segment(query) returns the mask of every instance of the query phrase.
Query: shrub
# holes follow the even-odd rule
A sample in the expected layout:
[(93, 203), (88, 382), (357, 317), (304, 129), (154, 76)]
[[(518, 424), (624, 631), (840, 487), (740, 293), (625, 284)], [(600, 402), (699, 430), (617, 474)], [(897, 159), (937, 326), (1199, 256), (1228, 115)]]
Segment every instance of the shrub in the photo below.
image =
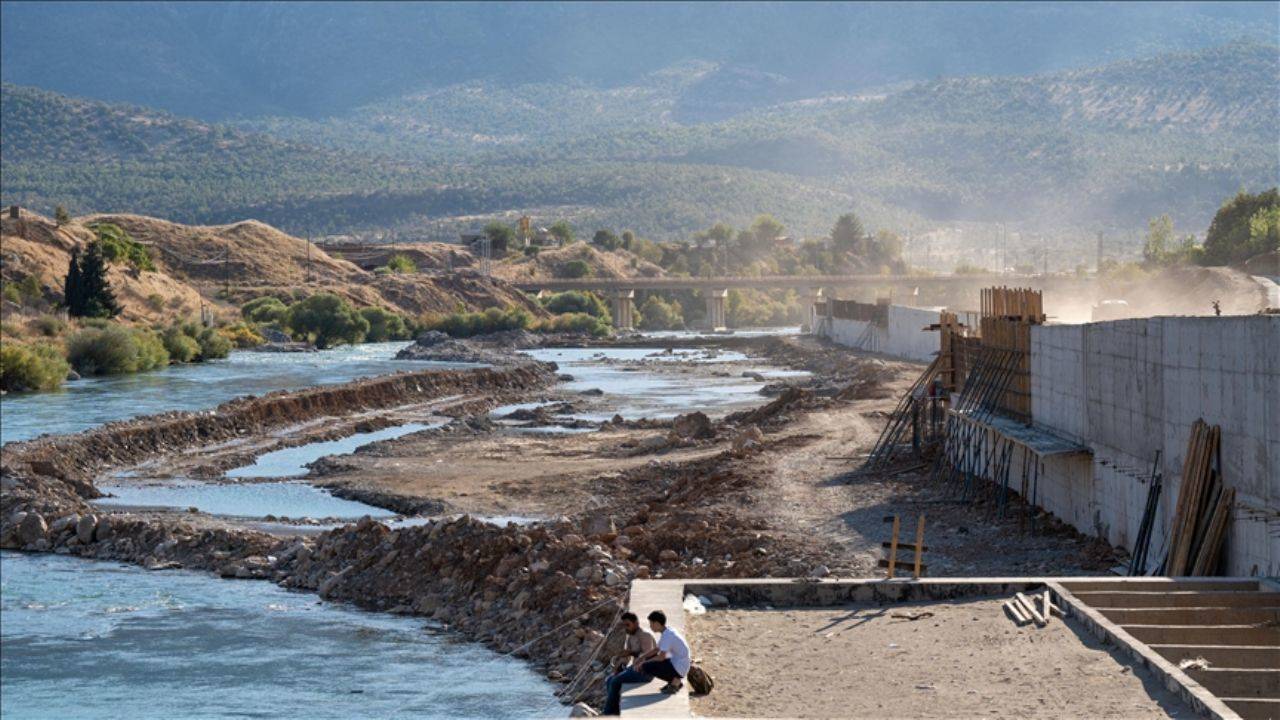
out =
[(531, 258), (535, 257), (539, 254), (541, 250), (540, 246), (534, 245), (528, 245), (523, 250), (524, 255)]
[(639, 309), (640, 319), (640, 328), (647, 330), (667, 330), (678, 329), (684, 327), (683, 309), (679, 302), (675, 300), (668, 302), (658, 295), (650, 295), (641, 305)]
[(145, 301), (148, 308), (156, 312), (160, 312), (164, 310), (165, 306), (165, 301), (163, 296), (157, 293), (153, 293), (148, 295)]
[(369, 329), (369, 323), (345, 300), (331, 293), (319, 293), (290, 306), (288, 314), (288, 325), (296, 336), (309, 338), (321, 349), (344, 343), (356, 344), (362, 341)]
[(469, 337), (507, 330), (528, 329), (532, 323), (532, 319), (528, 312), (517, 308), (502, 309), (498, 308), (490, 308), (482, 312), (457, 312), (442, 316), (428, 317), (424, 318), (421, 330), (437, 330), (453, 337)]
[(46, 343), (26, 344), (7, 342), (0, 346), (0, 389), (11, 392), (51, 390), (58, 388), (66, 378), (69, 367), (58, 348)]
[(47, 337), (55, 337), (59, 336), (65, 332), (67, 325), (65, 321), (54, 315), (45, 314), (37, 318), (32, 322), (32, 326), (41, 334)]
[(153, 271), (156, 269), (149, 250), (134, 240), (124, 229), (113, 223), (97, 223), (89, 226), (95, 232), (102, 249), (103, 256), (110, 262), (123, 262), (141, 270)]
[(587, 277), (591, 274), (591, 267), (583, 260), (579, 259), (575, 259), (562, 264), (558, 269), (559, 276), (563, 278), (572, 279)]
[(406, 255), (397, 253), (390, 257), (385, 266), (389, 272), (397, 274), (403, 274), (416, 273), (418, 270), (417, 266), (413, 259)]
[(249, 301), (242, 306), (241, 313), (244, 318), (254, 323), (269, 324), (282, 324), (286, 322), (290, 310), (280, 299), (273, 296), (262, 296)]
[(235, 324), (220, 328), (219, 331), (237, 348), (246, 348), (255, 347), (264, 343), (266, 339), (255, 329), (242, 321)]
[(608, 320), (583, 313), (567, 313), (554, 316), (540, 321), (532, 326), (533, 331), (543, 333), (587, 333), (598, 337), (608, 335), (612, 332)]
[(162, 340), (164, 347), (168, 354), (171, 362), (178, 363), (187, 363), (197, 359), (200, 354), (200, 345), (194, 338), (184, 332), (180, 326), (174, 325), (166, 329), (162, 335)]
[(232, 341), (214, 328), (207, 327), (200, 330), (195, 339), (199, 348), (199, 360), (204, 361), (225, 358), (229, 355), (232, 348)]
[(586, 313), (594, 317), (609, 318), (610, 314), (607, 304), (593, 293), (581, 291), (567, 291), (544, 297), (541, 303), (549, 311), (556, 314), (573, 313)]
[(365, 336), (367, 342), (383, 342), (393, 340), (405, 340), (411, 336), (410, 330), (403, 316), (380, 307), (367, 307), (360, 310), (360, 314), (368, 324), (369, 328)]
[(67, 342), (67, 356), (72, 366), (82, 375), (104, 375), (129, 373), (145, 371), (168, 364), (169, 358), (161, 338), (152, 331), (111, 324), (104, 328), (88, 327), (74, 334)]

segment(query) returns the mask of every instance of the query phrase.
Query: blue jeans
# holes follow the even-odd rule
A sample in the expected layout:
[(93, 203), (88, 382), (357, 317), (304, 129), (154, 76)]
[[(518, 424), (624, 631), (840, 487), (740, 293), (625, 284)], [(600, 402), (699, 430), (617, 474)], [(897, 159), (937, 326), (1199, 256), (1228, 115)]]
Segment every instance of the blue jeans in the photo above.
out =
[(654, 678), (629, 666), (622, 671), (610, 676), (606, 681), (607, 696), (602, 715), (620, 715), (620, 701), (623, 684), (648, 683)]

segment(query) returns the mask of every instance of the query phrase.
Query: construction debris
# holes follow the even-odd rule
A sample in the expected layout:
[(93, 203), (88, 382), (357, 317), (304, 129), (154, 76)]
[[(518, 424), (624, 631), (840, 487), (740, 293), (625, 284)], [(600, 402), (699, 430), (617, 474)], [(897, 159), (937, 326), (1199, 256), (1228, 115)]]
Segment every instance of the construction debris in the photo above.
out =
[(1004, 603), (1002, 607), (1019, 626), (1033, 622), (1037, 627), (1045, 627), (1052, 616), (1064, 617), (1063, 611), (1053, 603), (1050, 591), (1046, 588), (1039, 595), (1029, 596), (1021, 592), (1015, 593), (1014, 597)]

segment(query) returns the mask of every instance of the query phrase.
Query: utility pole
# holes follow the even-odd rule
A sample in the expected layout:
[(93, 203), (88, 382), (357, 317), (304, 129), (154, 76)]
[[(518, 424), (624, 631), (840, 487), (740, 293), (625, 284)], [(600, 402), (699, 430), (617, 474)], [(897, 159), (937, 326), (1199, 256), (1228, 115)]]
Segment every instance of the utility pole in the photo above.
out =
[(1095, 272), (1100, 272), (1104, 249), (1104, 233), (1102, 230), (1098, 230), (1096, 234), (1096, 249)]
[(223, 272), (224, 288), (224, 297), (230, 299), (230, 273), (229, 268), (230, 246), (230, 242), (228, 239), (224, 244)]
[(312, 233), (308, 231), (306, 243), (307, 254), (306, 265), (306, 284), (310, 285), (312, 281)]

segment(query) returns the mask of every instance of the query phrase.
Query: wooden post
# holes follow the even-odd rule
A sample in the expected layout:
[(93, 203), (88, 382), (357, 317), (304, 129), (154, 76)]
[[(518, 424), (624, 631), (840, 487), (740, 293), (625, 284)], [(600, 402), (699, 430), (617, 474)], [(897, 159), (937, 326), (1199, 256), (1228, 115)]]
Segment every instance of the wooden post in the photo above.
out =
[(921, 514), (918, 519), (915, 541), (915, 555), (913, 573), (915, 579), (921, 578), (922, 555), (924, 546), (924, 537), (925, 515)]
[(892, 533), (890, 551), (888, 562), (887, 575), (888, 579), (894, 579), (898, 543), (899, 541), (900, 520), (899, 516), (895, 515), (892, 522)]

